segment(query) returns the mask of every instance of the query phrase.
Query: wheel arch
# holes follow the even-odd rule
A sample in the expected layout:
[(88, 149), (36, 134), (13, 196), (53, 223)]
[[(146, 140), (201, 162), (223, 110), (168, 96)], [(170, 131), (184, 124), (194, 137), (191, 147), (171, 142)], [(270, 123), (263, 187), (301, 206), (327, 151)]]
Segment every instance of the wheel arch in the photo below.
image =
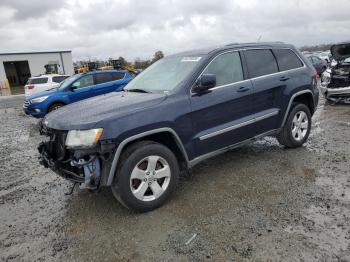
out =
[(283, 119), (281, 127), (283, 127), (284, 126), (287, 119), (289, 113), (292, 107), (292, 104), (295, 102), (299, 102), (305, 104), (309, 109), (312, 116), (316, 109), (314, 104), (313, 93), (312, 94), (311, 90), (304, 90), (302, 91), (296, 92), (296, 93), (292, 95), (291, 99), (289, 101), (288, 106)]
[(177, 134), (173, 129), (166, 127), (161, 128), (144, 132), (127, 138), (122, 141), (118, 146), (114, 155), (107, 181), (107, 186), (111, 186), (113, 182), (116, 172), (120, 156), (124, 149), (134, 143), (139, 141), (146, 140), (157, 142), (166, 146), (174, 153), (179, 162), (180, 166), (184, 164), (187, 168), (189, 162), (188, 158), (187, 153), (183, 145), (181, 140)]
[(49, 108), (53, 105), (56, 104), (60, 104), (67, 105), (67, 103), (61, 100), (56, 101), (55, 99), (54, 101), (52, 101), (48, 104), (46, 108), (46, 112), (48, 112)]

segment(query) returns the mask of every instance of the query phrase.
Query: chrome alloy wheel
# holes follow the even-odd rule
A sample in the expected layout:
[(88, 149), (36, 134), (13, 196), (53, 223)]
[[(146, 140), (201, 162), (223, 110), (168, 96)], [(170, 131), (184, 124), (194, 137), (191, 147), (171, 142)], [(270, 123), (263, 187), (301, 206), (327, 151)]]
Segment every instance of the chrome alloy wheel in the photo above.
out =
[(301, 141), (306, 135), (308, 131), (308, 118), (305, 112), (304, 111), (300, 111), (295, 114), (295, 115), (292, 122), (292, 134), (293, 138), (297, 141)]
[(170, 167), (167, 161), (163, 158), (159, 156), (152, 155), (145, 158), (138, 162), (134, 168), (131, 174), (130, 179), (130, 185), (131, 191), (136, 198), (142, 201), (152, 201), (160, 197), (166, 190), (168, 188), (171, 177), (171, 172)]

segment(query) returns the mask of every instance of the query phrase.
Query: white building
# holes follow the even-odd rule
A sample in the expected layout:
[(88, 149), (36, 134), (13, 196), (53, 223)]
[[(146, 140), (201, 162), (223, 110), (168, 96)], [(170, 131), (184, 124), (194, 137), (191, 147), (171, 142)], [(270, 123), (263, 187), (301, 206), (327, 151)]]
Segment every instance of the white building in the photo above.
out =
[(34, 76), (40, 75), (45, 73), (45, 64), (59, 64), (58, 69), (59, 73), (64, 74), (70, 75), (74, 74), (74, 71), (71, 51), (48, 51), (46, 52), (38, 52), (16, 53), (0, 53), (0, 88), (5, 89), (9, 84), (12, 94), (17, 93), (23, 93), (23, 87), (27, 81), (29, 77)]

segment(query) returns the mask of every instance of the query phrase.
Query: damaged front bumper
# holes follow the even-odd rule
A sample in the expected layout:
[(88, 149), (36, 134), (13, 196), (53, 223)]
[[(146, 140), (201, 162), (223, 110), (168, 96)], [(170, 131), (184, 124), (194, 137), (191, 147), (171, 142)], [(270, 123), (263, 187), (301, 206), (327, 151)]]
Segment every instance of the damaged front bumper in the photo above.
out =
[(116, 143), (113, 141), (102, 141), (92, 148), (81, 148), (73, 149), (65, 147), (65, 142), (67, 135), (67, 131), (53, 130), (47, 129), (43, 133), (51, 138), (47, 141), (40, 143), (38, 150), (40, 154), (39, 161), (41, 165), (52, 170), (60, 176), (70, 181), (87, 185), (92, 182), (92, 187), (86, 187), (89, 188), (97, 188), (106, 185), (107, 177), (109, 173), (111, 163), (110, 159), (116, 147)]
[(332, 96), (337, 96), (335, 95), (343, 96), (345, 95), (350, 96), (350, 86), (346, 87), (334, 88), (328, 88), (327, 85), (321, 85), (321, 92), (323, 95)]
[(345, 80), (341, 82), (343, 84), (336, 84), (332, 82), (333, 80), (329, 72), (325, 72), (322, 76), (320, 88), (321, 93), (323, 94), (326, 99), (331, 100), (335, 102), (343, 101), (345, 102), (349, 101), (350, 103), (350, 84), (346, 86), (346, 82)]

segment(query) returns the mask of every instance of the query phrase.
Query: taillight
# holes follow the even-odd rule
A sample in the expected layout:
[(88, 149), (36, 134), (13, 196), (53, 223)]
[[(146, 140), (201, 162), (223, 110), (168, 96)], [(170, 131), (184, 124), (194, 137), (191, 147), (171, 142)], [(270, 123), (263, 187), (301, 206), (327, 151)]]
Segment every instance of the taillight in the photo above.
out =
[(318, 74), (316, 69), (314, 67), (314, 75), (313, 76), (316, 81), (317, 81), (318, 77)]
[(34, 89), (34, 85), (27, 85), (27, 88), (30, 90)]
[(314, 67), (313, 82), (313, 88), (316, 89), (317, 89), (318, 75), (317, 71)]

